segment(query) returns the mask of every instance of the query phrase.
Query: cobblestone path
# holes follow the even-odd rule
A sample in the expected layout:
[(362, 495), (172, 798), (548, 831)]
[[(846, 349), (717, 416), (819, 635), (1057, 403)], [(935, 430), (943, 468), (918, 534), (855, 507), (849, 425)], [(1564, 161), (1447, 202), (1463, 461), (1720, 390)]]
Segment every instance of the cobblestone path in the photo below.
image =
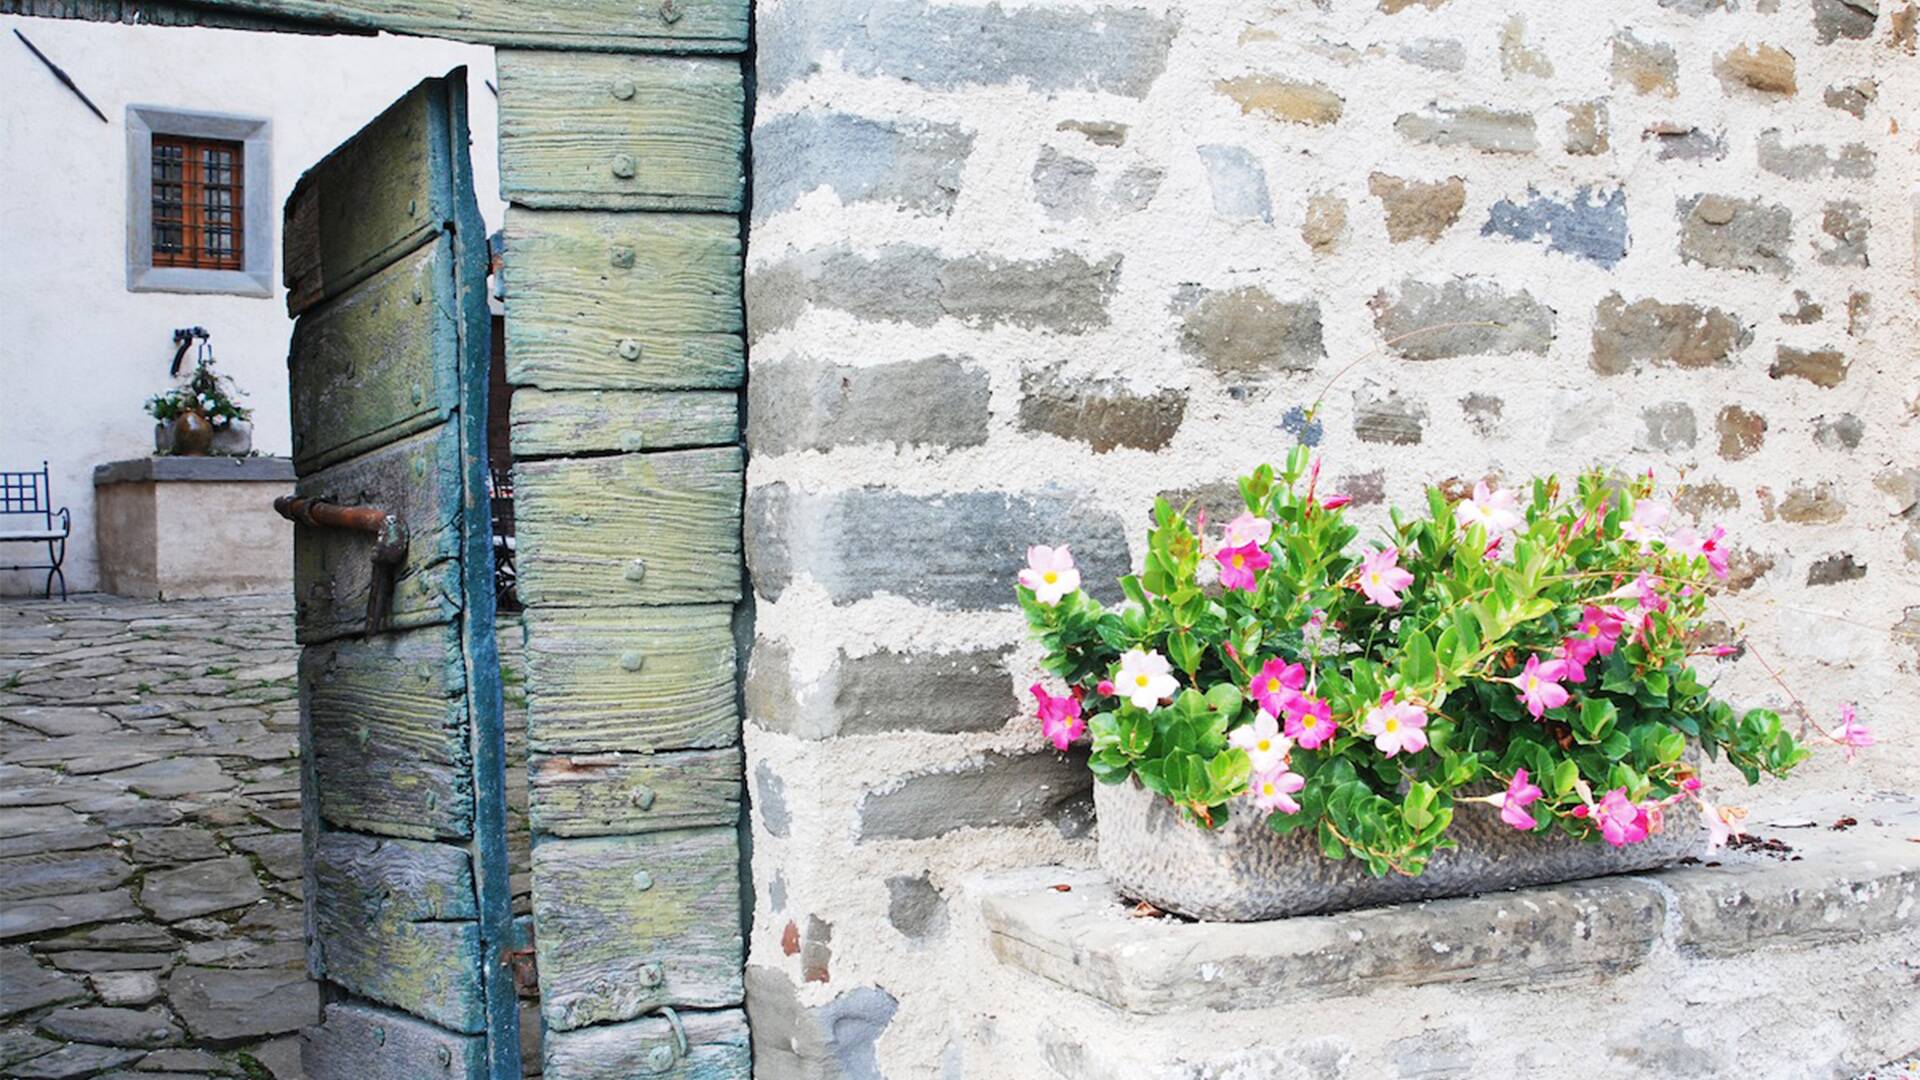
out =
[(79, 596), (72, 601), (0, 600), (0, 1076), (26, 1078), (102, 1077), (165, 1080), (211, 1076), (298, 1077), (298, 1029), (318, 1019), (318, 989), (304, 978), (302, 935), (295, 658), (288, 598), (266, 597), (159, 603)]

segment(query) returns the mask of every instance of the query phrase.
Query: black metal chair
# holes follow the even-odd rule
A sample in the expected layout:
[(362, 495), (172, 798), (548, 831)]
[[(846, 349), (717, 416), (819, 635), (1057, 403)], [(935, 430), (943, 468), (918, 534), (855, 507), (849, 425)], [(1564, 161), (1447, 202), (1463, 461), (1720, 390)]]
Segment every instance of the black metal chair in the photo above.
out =
[(62, 567), (71, 527), (71, 517), (68, 508), (53, 509), (51, 502), (48, 463), (44, 459), (39, 471), (0, 471), (0, 518), (12, 517), (39, 518), (39, 527), (11, 527), (10, 523), (0, 521), (0, 543), (46, 543), (50, 562), (43, 564), (9, 564), (0, 566), (0, 570), (48, 570), (45, 596), (50, 598), (54, 581), (58, 577), (62, 601), (67, 600), (67, 588)]

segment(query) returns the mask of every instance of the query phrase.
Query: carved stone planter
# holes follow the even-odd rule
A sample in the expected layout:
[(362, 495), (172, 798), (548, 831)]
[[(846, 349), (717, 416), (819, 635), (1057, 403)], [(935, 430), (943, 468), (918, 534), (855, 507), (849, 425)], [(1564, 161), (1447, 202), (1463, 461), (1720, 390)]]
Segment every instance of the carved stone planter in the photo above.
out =
[(1625, 848), (1579, 842), (1557, 832), (1523, 833), (1503, 823), (1492, 807), (1460, 806), (1449, 832), (1460, 846), (1434, 855), (1422, 876), (1374, 878), (1357, 859), (1329, 860), (1322, 855), (1311, 829), (1280, 836), (1267, 828), (1264, 814), (1235, 811), (1221, 828), (1209, 831), (1185, 821), (1170, 804), (1130, 779), (1118, 785), (1095, 784), (1099, 862), (1121, 894), (1182, 915), (1213, 921), (1249, 921), (1459, 895), (1651, 869), (1703, 851), (1706, 831), (1696, 804), (1688, 801), (1669, 808), (1663, 833)]

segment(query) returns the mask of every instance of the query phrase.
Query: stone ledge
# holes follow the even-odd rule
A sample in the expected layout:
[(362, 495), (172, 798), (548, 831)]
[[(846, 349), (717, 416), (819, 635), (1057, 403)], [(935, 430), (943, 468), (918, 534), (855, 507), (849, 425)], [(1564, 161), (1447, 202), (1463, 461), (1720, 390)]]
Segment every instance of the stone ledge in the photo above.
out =
[(1895, 830), (1796, 830), (1787, 835), (1799, 862), (1726, 852), (1708, 864), (1456, 899), (1249, 924), (1199, 923), (1132, 916), (1101, 873), (1040, 867), (976, 881), (989, 946), (1001, 963), (1135, 1014), (1251, 1009), (1401, 987), (1448, 983), (1536, 987), (1594, 980), (1635, 967), (1659, 949), (1686, 956), (1729, 956), (1760, 948), (1814, 950), (1824, 945), (1914, 929), (1920, 891), (1920, 847)]
[(229, 456), (152, 456), (97, 465), (92, 476), (95, 487), (114, 484), (148, 482), (274, 482), (290, 484), (296, 479), (290, 458), (267, 456), (233, 457)]

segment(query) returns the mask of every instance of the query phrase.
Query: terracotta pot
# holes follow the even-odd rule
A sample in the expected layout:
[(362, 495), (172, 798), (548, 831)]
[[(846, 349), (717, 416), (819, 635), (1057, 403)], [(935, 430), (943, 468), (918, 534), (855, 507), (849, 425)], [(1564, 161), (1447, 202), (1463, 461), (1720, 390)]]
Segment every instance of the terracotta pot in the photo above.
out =
[(204, 456), (208, 454), (216, 431), (207, 418), (198, 412), (187, 411), (179, 414), (172, 420), (173, 436), (173, 454), (188, 456)]
[(1449, 833), (1460, 846), (1436, 853), (1421, 876), (1375, 878), (1353, 857), (1333, 862), (1322, 855), (1311, 829), (1276, 835), (1247, 803), (1235, 803), (1227, 823), (1211, 832), (1188, 822), (1169, 803), (1131, 779), (1116, 785), (1095, 784), (1099, 863), (1122, 896), (1145, 900), (1162, 909), (1205, 920), (1249, 921), (1491, 891), (1651, 869), (1704, 851), (1706, 834), (1698, 804), (1688, 801), (1667, 808), (1664, 832), (1625, 848), (1582, 842), (1555, 831), (1520, 832), (1505, 824), (1490, 806), (1459, 806)]

